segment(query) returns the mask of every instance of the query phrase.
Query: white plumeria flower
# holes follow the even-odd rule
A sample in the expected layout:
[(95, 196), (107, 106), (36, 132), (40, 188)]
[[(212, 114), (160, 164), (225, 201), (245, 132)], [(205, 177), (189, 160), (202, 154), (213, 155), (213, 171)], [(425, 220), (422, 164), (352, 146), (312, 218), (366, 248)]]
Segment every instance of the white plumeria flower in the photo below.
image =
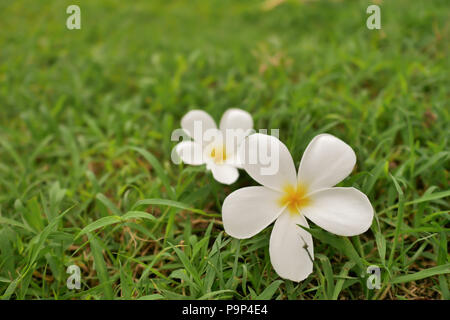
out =
[(181, 120), (181, 128), (194, 140), (181, 142), (175, 146), (176, 152), (184, 163), (192, 165), (199, 165), (206, 164), (207, 169), (211, 171), (214, 179), (223, 184), (231, 184), (235, 182), (239, 175), (238, 168), (242, 168), (238, 155), (238, 151), (241, 143), (253, 128), (253, 120), (250, 114), (243, 110), (235, 108), (231, 108), (224, 113), (220, 121), (219, 130), (211, 116), (203, 110), (193, 110), (187, 113)]
[(297, 225), (309, 228), (305, 217), (329, 232), (344, 236), (353, 236), (365, 232), (371, 225), (373, 217), (373, 209), (366, 195), (354, 188), (333, 187), (351, 173), (356, 162), (356, 156), (352, 148), (341, 140), (329, 134), (320, 134), (310, 142), (303, 155), (297, 175), (294, 162), (286, 146), (278, 139), (269, 135), (253, 134), (247, 138), (241, 149), (241, 158), (244, 159), (245, 153), (257, 154), (256, 146), (271, 145), (277, 152), (278, 169), (275, 174), (267, 175), (261, 174), (262, 164), (257, 161), (253, 164), (243, 160), (243, 167), (251, 177), (262, 185), (242, 188), (231, 193), (224, 201), (222, 209), (223, 224), (226, 233), (238, 239), (251, 238), (275, 221), (270, 239), (269, 250), (272, 265), (279, 276), (296, 282), (304, 280), (313, 271), (313, 242), (311, 234)]

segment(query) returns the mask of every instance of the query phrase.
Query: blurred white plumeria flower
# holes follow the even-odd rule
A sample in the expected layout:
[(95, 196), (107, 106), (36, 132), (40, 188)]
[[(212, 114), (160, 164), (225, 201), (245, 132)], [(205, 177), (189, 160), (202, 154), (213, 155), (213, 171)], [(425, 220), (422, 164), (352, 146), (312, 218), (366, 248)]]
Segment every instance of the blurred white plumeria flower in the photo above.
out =
[(206, 164), (207, 169), (212, 171), (213, 178), (222, 184), (231, 184), (235, 182), (239, 175), (238, 168), (242, 167), (238, 156), (238, 152), (240, 145), (245, 138), (253, 129), (253, 120), (250, 114), (243, 110), (235, 108), (231, 108), (224, 113), (220, 121), (219, 130), (214, 120), (209, 114), (201, 110), (193, 110), (187, 113), (181, 120), (181, 128), (194, 140), (190, 141), (183, 141), (176, 145), (175, 150), (178, 155), (184, 163), (192, 165), (199, 165)]
[(279, 276), (297, 282), (305, 279), (313, 270), (313, 242), (311, 234), (297, 225), (309, 228), (305, 217), (329, 232), (344, 236), (353, 236), (365, 232), (371, 225), (373, 217), (373, 209), (366, 195), (354, 188), (333, 187), (350, 174), (356, 162), (356, 156), (352, 148), (341, 140), (329, 134), (320, 134), (313, 139), (304, 152), (297, 175), (294, 162), (286, 146), (275, 137), (261, 134), (253, 134), (246, 139), (240, 150), (241, 158), (245, 156), (244, 152), (251, 154), (257, 153), (256, 146), (270, 145), (277, 150), (279, 169), (272, 175), (261, 174), (261, 163), (250, 164), (245, 160), (243, 166), (250, 176), (262, 185), (243, 188), (233, 192), (224, 200), (222, 211), (224, 230), (233, 237), (243, 239), (252, 237), (275, 221), (270, 239), (269, 250), (272, 265)]

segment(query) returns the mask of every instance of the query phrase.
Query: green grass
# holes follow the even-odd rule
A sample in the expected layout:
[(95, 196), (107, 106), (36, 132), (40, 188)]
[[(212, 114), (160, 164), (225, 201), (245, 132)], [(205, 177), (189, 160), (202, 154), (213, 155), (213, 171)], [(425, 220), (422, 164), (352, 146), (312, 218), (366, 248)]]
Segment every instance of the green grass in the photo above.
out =
[[(1, 1), (0, 17), (0, 297), (7, 299), (337, 299), (449, 299), (449, 164), (450, 30), (448, 1), (384, 1), (381, 5), (382, 29), (370, 31), (365, 27), (366, 9), (372, 1), (288, 1), (268, 11), (261, 10), (262, 1), (132, 1), (21, 1)], [(296, 283), (278, 278), (270, 263), (268, 249), (271, 227), (249, 240), (235, 240), (224, 233), (220, 215), (222, 201), (231, 191), (254, 183), (244, 171), (233, 186), (219, 185), (204, 169), (172, 164), (169, 156), (174, 145), (169, 136), (189, 109), (202, 108), (218, 119), (229, 106), (246, 109), (254, 116), (255, 128), (280, 128), (280, 139), (287, 144), (297, 165), (308, 142), (317, 134), (328, 131), (352, 145), (358, 158), (354, 173), (339, 185), (356, 187), (368, 195), (377, 213), (370, 231), (353, 238), (336, 237), (312, 225), (316, 257), (314, 271), (304, 282)], [(82, 30), (69, 32), (65, 27), (67, 5), (80, 3), (82, 14)], [(81, 267), (82, 290), (68, 290), (66, 268), (73, 263)], [(370, 265), (381, 266), (381, 290), (368, 290), (366, 268)]]

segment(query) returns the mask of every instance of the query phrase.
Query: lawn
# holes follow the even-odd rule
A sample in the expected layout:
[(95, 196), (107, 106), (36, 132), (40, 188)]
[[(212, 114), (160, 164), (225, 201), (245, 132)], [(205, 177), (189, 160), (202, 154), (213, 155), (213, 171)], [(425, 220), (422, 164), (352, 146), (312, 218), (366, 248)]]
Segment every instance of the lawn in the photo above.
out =
[[(449, 203), (450, 5), (447, 0), (343, 1), (267, 1), (122, 1), (116, 0), (82, 1), (0, 1), (0, 297), (6, 299), (449, 299)], [(371, 228), (362, 235), (348, 238), (332, 235), (311, 223), (315, 256), (313, 273), (300, 284), (278, 277), (270, 262), (268, 246), (272, 226), (248, 240), (237, 240), (224, 233), (221, 216), (222, 200), (233, 191), (256, 183), (242, 170), (238, 181), (230, 186), (219, 184), (205, 168), (171, 163), (171, 152), (177, 141), (171, 141), (171, 132), (180, 127), (180, 119), (190, 109), (204, 109), (218, 121), (225, 110), (232, 107), (243, 108), (253, 115), (255, 129), (279, 129), (280, 140), (287, 145), (297, 166), (308, 143), (316, 134), (328, 132), (347, 142), (357, 154), (357, 163), (351, 175), (338, 185), (357, 188), (368, 196), (376, 213)], [(66, 7), (77, 3), (81, 9), (81, 30), (66, 29)], [(366, 8), (373, 3), (380, 4), (382, 29), (368, 30)], [(66, 269), (73, 264), (81, 269), (81, 289), (68, 289)], [(380, 267), (380, 289), (370, 289), (367, 285), (369, 265)]]

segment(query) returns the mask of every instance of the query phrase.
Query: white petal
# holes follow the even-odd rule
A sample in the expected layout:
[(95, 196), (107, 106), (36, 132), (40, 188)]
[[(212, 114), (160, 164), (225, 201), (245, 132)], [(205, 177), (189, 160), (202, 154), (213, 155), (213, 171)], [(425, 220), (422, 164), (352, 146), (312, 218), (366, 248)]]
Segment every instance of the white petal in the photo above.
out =
[(202, 110), (190, 110), (181, 120), (181, 126), (184, 131), (197, 142), (202, 142), (203, 144), (205, 134), (208, 130), (215, 129), (217, 130), (217, 127), (213, 118), (209, 114)]
[(253, 120), (250, 114), (242, 109), (233, 108), (227, 110), (222, 117), (220, 124), (220, 129), (223, 134), (227, 152), (234, 154), (238, 153), (238, 149), (245, 137), (249, 135), (253, 128)]
[(202, 150), (201, 145), (195, 142), (191, 141), (183, 141), (176, 145), (175, 148), (176, 151), (179, 156), (184, 163), (192, 165), (200, 165), (204, 163), (205, 163)]
[(226, 111), (223, 115), (220, 122), (220, 128), (224, 133), (228, 129), (241, 129), (245, 131), (250, 131), (253, 127), (253, 121), (252, 117), (248, 112), (241, 109), (235, 108), (231, 108)]
[(242, 163), (239, 157), (239, 155), (237, 152), (236, 154), (232, 154), (228, 156), (230, 157), (226, 160), (226, 163), (240, 169), (243, 169)]
[(239, 156), (243, 167), (252, 178), (264, 186), (275, 190), (282, 191), (288, 185), (297, 185), (295, 165), (287, 147), (276, 137), (258, 133), (251, 135), (245, 139), (239, 151)]
[(368, 230), (372, 223), (373, 215), (373, 209), (369, 200), (365, 194), (354, 188), (330, 188), (317, 191), (309, 195), (311, 202), (309, 206), (302, 208), (302, 213), (309, 219), (322, 228), (334, 234), (345, 236), (353, 236), (363, 233)]
[(212, 172), (214, 179), (219, 182), (223, 184), (232, 184), (238, 179), (239, 175), (238, 169), (230, 165), (225, 164), (221, 165), (219, 165), (212, 163), (208, 163), (208, 167)]
[(255, 186), (253, 187), (246, 187), (235, 191), (225, 198), (222, 208), (222, 216), (224, 228), (226, 233), (235, 238), (242, 239), (249, 238), (255, 235), (261, 231), (274, 221), (281, 213), (284, 209), (277, 204), (277, 200), (280, 198), (281, 194), (265, 187)]
[(351, 173), (356, 162), (356, 156), (351, 147), (341, 140), (329, 134), (320, 134), (310, 142), (305, 151), (300, 164), (298, 178), (299, 182), (307, 186), (308, 190), (311, 192), (324, 188), (328, 188), (332, 187), (341, 181)]
[(296, 224), (308, 227), (306, 219), (301, 214), (292, 214), (286, 209), (276, 221), (270, 239), (270, 244), (269, 248), (271, 263), (278, 275), (283, 278), (298, 282), (304, 280), (313, 270), (313, 264), (312, 259), (314, 259), (312, 235)]

